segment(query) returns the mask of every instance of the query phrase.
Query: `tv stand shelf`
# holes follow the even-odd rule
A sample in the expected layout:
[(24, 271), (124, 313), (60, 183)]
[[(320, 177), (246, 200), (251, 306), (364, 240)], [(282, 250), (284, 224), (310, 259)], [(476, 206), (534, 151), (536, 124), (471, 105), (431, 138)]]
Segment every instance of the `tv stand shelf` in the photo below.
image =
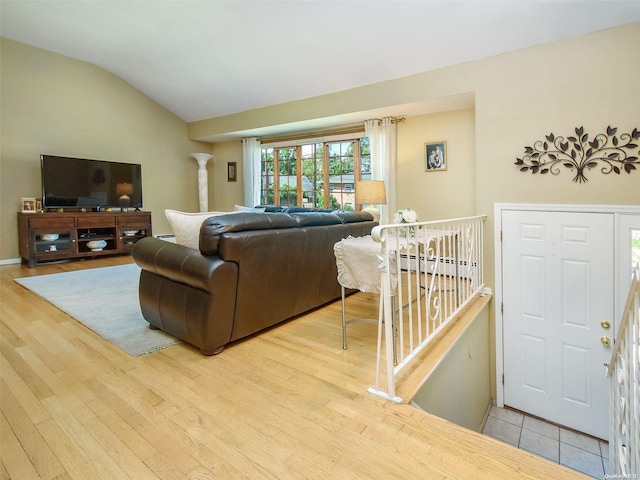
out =
[[(31, 268), (42, 262), (76, 258), (86, 258), (104, 255), (129, 254), (139, 239), (152, 235), (151, 212), (108, 212), (99, 212), (18, 213), (19, 241), (19, 249), (21, 257)], [(99, 245), (89, 243), (103, 241)]]

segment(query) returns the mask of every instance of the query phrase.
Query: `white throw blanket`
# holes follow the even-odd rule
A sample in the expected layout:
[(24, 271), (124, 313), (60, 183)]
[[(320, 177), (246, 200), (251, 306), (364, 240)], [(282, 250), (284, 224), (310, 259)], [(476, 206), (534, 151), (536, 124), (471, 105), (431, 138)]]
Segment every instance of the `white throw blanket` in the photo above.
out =
[[(363, 292), (380, 293), (381, 289), (381, 272), (380, 268), (381, 254), (381, 244), (373, 240), (371, 236), (359, 237), (354, 237), (350, 236), (334, 244), (334, 251), (338, 274), (338, 282), (345, 288), (357, 289)], [(395, 280), (391, 283), (395, 284)]]

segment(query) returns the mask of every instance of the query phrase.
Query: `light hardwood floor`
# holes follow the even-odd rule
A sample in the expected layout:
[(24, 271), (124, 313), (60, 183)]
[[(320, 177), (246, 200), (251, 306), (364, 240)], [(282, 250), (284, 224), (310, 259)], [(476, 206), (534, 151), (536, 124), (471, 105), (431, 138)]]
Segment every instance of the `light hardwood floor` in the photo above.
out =
[[(20, 479), (157, 479), (256, 478), (381, 479), (514, 479), (585, 478), (581, 474), (450, 423), (407, 405), (396, 405), (366, 392), (374, 380), (375, 325), (362, 322), (349, 327), (349, 350), (341, 350), (340, 301), (228, 347), (220, 356), (206, 357), (184, 343), (142, 357), (132, 358), (16, 283), (12, 278), (132, 262), (128, 256), (25, 268), (20, 265), (0, 266), (1, 401), (0, 478)], [(358, 294), (348, 298), (349, 314), (362, 317), (377, 315), (376, 297)], [(100, 285), (87, 286), (87, 295), (100, 295)]]

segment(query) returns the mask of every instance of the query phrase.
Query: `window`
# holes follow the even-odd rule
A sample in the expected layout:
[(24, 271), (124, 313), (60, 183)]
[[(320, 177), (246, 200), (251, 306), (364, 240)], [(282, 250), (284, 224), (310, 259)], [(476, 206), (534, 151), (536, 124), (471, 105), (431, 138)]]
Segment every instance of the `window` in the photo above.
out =
[(355, 200), (355, 181), (371, 179), (371, 160), (368, 137), (343, 140), (304, 143), (288, 146), (267, 146), (262, 149), (261, 158), (261, 203), (285, 206), (296, 206), (316, 208), (354, 210)]

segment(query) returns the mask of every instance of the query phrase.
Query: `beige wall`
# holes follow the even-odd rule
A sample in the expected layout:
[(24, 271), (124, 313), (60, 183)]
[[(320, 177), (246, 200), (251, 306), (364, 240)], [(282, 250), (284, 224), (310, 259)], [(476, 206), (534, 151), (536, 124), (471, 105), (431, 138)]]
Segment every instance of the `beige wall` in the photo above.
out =
[(489, 337), (490, 327), (489, 310), (488, 305), (483, 307), (469, 326), (441, 360), (425, 381), (412, 400), (416, 404), (426, 411), (457, 424), (478, 432), (483, 425), (485, 414), (491, 402), (490, 379), (491, 373), (490, 366)]
[(0, 153), (0, 261), (19, 257), (16, 212), (20, 207), (20, 197), (41, 197), (40, 162), (39, 157), (41, 153), (120, 161), (142, 164), (144, 209), (153, 212), (154, 233), (166, 233), (170, 231), (163, 212), (166, 207), (194, 211), (198, 210), (197, 179), (197, 163), (188, 154), (198, 151), (211, 151), (211, 145), (188, 140), (187, 124), (118, 78), (92, 65), (2, 38), (0, 98), (2, 143)]
[[(414, 208), (423, 221), (471, 215), (475, 214), (475, 124), (474, 109), (470, 108), (406, 118), (404, 122), (398, 124), (398, 144), (397, 148), (398, 162), (398, 183), (403, 187), (398, 193), (398, 208)], [(213, 204), (220, 210), (232, 210), (235, 204), (243, 204), (242, 159), (242, 142), (237, 140), (213, 144), (213, 153), (215, 154), (213, 175), (215, 179), (212, 188)], [(435, 140), (447, 140), (449, 163), (448, 171), (429, 173), (425, 172), (424, 144)], [(227, 182), (227, 164), (230, 160), (238, 163), (238, 182)]]
[[(213, 173), (215, 180), (213, 184), (213, 190), (210, 194), (210, 200), (217, 210), (222, 211), (229, 211), (233, 210), (235, 205), (244, 205), (243, 198), (244, 194), (242, 176), (243, 172), (242, 165), (243, 151), (242, 142), (238, 140), (214, 144), (213, 151), (215, 156), (214, 161)], [(227, 166), (228, 162), (236, 162), (237, 166), (237, 182), (232, 182), (227, 181)]]
[[(587, 173), (588, 182), (580, 184), (572, 181), (574, 174), (563, 167), (560, 175), (533, 175), (521, 172), (512, 164), (516, 157), (522, 156), (524, 147), (552, 132), (565, 137), (574, 134), (575, 127), (583, 126), (592, 137), (605, 131), (609, 124), (627, 133), (640, 126), (640, 98), (637, 87), (640, 72), (640, 22), (630, 25), (571, 40), (487, 60), (483, 64), (489, 74), (485, 75), (476, 94), (477, 182), (477, 205), (479, 212), (491, 213), (495, 202), (565, 203), (576, 204), (640, 204), (640, 170), (630, 174), (602, 174), (598, 167)], [(487, 251), (487, 260), (493, 261), (492, 251)], [(489, 227), (494, 224), (490, 216)]]
[[(426, 221), (475, 215), (476, 210), (475, 181), (475, 127), (474, 108), (413, 117), (408, 117), (405, 121), (398, 124), (397, 169), (397, 180), (400, 187), (397, 194), (398, 208), (411, 208), (415, 209), (421, 221)], [(448, 166), (446, 171), (425, 172), (425, 142), (431, 143), (442, 140), (447, 142), (447, 156)]]
[[(640, 204), (640, 173), (603, 175), (597, 168), (588, 173), (589, 182), (580, 185), (572, 181), (573, 173), (563, 168), (560, 175), (532, 175), (519, 172), (513, 163), (524, 151), (524, 147), (552, 132), (557, 135), (572, 135), (576, 126), (583, 126), (592, 136), (612, 125), (628, 132), (640, 125), (640, 96), (637, 92), (640, 64), (640, 22), (564, 41), (514, 52), (482, 60), (336, 93), (188, 124), (191, 138), (204, 138), (210, 135), (321, 117), (464, 94), (475, 92), (475, 109), (409, 118), (399, 125), (398, 136), (398, 204), (410, 203), (426, 218), (455, 216), (458, 212), (488, 214), (486, 252), (489, 262), (493, 261), (493, 206), (495, 202)], [(433, 138), (447, 140), (455, 175), (460, 177), (460, 184), (450, 180), (455, 176), (444, 172), (424, 174), (419, 166), (424, 142)], [(437, 215), (429, 193), (440, 187), (440, 191), (452, 196), (451, 188), (455, 188), (465, 203), (447, 202), (439, 206)], [(493, 285), (493, 272), (488, 272), (489, 283)], [(473, 138), (475, 142), (472, 150), (467, 143)], [(476, 197), (474, 203), (467, 199), (470, 194)]]

